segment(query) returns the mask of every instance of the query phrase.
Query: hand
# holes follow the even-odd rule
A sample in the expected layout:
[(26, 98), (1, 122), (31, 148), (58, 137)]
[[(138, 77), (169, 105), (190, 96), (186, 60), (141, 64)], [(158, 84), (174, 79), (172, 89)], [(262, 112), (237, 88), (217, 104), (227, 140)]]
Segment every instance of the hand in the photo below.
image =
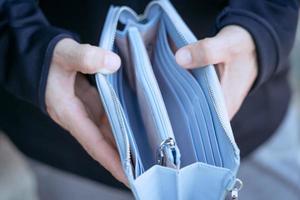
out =
[(215, 37), (204, 39), (180, 49), (175, 53), (177, 63), (185, 68), (190, 69), (205, 66), (209, 64), (213, 64), (216, 66), (216, 70), (218, 74), (228, 111), (229, 118), (232, 119), (239, 109), (252, 86), (257, 76), (258, 70), (255, 45), (251, 35), (246, 30), (241, 27), (233, 25), (224, 27)]
[(120, 160), (109, 125), (105, 117), (105, 113), (103, 109), (96, 89), (92, 87), (82, 74), (93, 74), (97, 72), (107, 73), (111, 73), (115, 71), (119, 68), (121, 62), (119, 57), (113, 53), (94, 46), (79, 44), (75, 41), (71, 39), (62, 39), (56, 46), (54, 50), (49, 72), (46, 89), (46, 108), (51, 118), (57, 123), (71, 133), (74, 138), (78, 141), (91, 156), (110, 172), (120, 181), (127, 184), (121, 165)]

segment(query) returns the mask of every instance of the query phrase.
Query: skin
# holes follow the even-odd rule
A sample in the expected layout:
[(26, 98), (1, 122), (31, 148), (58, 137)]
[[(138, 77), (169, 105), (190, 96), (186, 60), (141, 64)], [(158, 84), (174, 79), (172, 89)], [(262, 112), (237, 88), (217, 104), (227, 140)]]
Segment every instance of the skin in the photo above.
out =
[[(97, 161), (113, 175), (118, 180), (128, 186), (128, 183), (124, 175), (113, 137), (96, 89), (84, 78), (83, 74), (92, 74), (99, 72), (106, 74), (115, 72), (120, 66), (121, 61), (119, 57), (115, 54), (97, 47), (85, 44), (80, 44), (71, 39), (62, 39), (55, 47), (52, 60), (49, 71), (46, 89), (46, 107), (49, 114), (52, 119), (71, 134), (82, 146), (89, 154), (91, 157)], [(204, 39), (178, 50), (175, 55), (177, 63), (186, 69), (190, 69), (204, 66), (208, 64), (215, 64), (219, 77), (230, 119), (232, 118), (239, 109), (244, 99), (247, 95), (257, 76), (257, 62), (254, 42), (248, 32), (242, 28), (237, 26), (227, 26), (220, 31), (215, 37)]]
[(187, 69), (191, 69), (205, 66), (209, 64), (214, 64), (216, 67), (228, 112), (229, 117), (231, 120), (240, 108), (245, 98), (249, 92), (257, 76), (258, 71), (256, 51), (254, 42), (250, 34), (244, 29), (238, 26), (231, 25), (225, 27), (214, 37), (201, 40), (195, 43), (182, 48), (177, 51), (175, 57), (178, 64)]

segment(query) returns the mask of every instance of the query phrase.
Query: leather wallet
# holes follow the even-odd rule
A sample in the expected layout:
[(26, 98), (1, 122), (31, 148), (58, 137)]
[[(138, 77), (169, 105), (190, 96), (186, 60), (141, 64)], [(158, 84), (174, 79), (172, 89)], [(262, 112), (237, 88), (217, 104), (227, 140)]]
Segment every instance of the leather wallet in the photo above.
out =
[(128, 7), (110, 7), (100, 40), (99, 47), (113, 51), (121, 57), (122, 65), (118, 71), (110, 75), (96, 74), (96, 83), (104, 107), (110, 123), (120, 156), (123, 168), (136, 199), (223, 199), (230, 190), (235, 197), (240, 186), (235, 187), (240, 183), (236, 176), (239, 165), (239, 150), (235, 142), (230, 124), (216, 71), (212, 65), (192, 70), (183, 69), (176, 62), (174, 56), (176, 49), (197, 41), (196, 38), (168, 0), (159, 0), (150, 2), (143, 15), (138, 15)]

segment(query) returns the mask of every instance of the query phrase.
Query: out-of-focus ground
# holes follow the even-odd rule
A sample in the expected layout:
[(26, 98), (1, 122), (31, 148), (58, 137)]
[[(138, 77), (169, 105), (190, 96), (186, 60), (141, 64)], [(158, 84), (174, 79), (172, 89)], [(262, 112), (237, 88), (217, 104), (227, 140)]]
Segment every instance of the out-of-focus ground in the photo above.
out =
[[(291, 75), (291, 80), (294, 90), (294, 97), (288, 114), (285, 121), (274, 136), (264, 145), (260, 148), (250, 157), (241, 164), (239, 176), (244, 181), (244, 187), (240, 193), (240, 199), (245, 200), (263, 200), (267, 199), (278, 200), (300, 200), (300, 98), (300, 28), (291, 58), (293, 69)], [(68, 174), (28, 159), (22, 155), (6, 137), (0, 133), (0, 200), (80, 200), (84, 199), (93, 200), (128, 200), (133, 198), (129, 193), (110, 188), (74, 175)]]

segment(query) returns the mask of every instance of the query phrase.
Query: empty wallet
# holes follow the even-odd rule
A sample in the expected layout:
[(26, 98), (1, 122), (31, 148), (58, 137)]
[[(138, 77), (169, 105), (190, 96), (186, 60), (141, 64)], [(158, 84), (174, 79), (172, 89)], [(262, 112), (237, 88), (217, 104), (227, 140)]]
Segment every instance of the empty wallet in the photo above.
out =
[(235, 199), (242, 183), (236, 177), (240, 161), (239, 150), (235, 142), (216, 71), (212, 65), (191, 70), (184, 69), (177, 64), (174, 57), (174, 52), (185, 45), (198, 41), (168, 0), (158, 0), (150, 2), (143, 15), (138, 15), (128, 7), (110, 7), (101, 36), (99, 46), (116, 53), (121, 57), (122, 65), (118, 71), (110, 75), (96, 74), (97, 88), (110, 123), (119, 153), (123, 168), (135, 198), (144, 200), (157, 199), (206, 199), (210, 200), (223, 199), (230, 191)]

